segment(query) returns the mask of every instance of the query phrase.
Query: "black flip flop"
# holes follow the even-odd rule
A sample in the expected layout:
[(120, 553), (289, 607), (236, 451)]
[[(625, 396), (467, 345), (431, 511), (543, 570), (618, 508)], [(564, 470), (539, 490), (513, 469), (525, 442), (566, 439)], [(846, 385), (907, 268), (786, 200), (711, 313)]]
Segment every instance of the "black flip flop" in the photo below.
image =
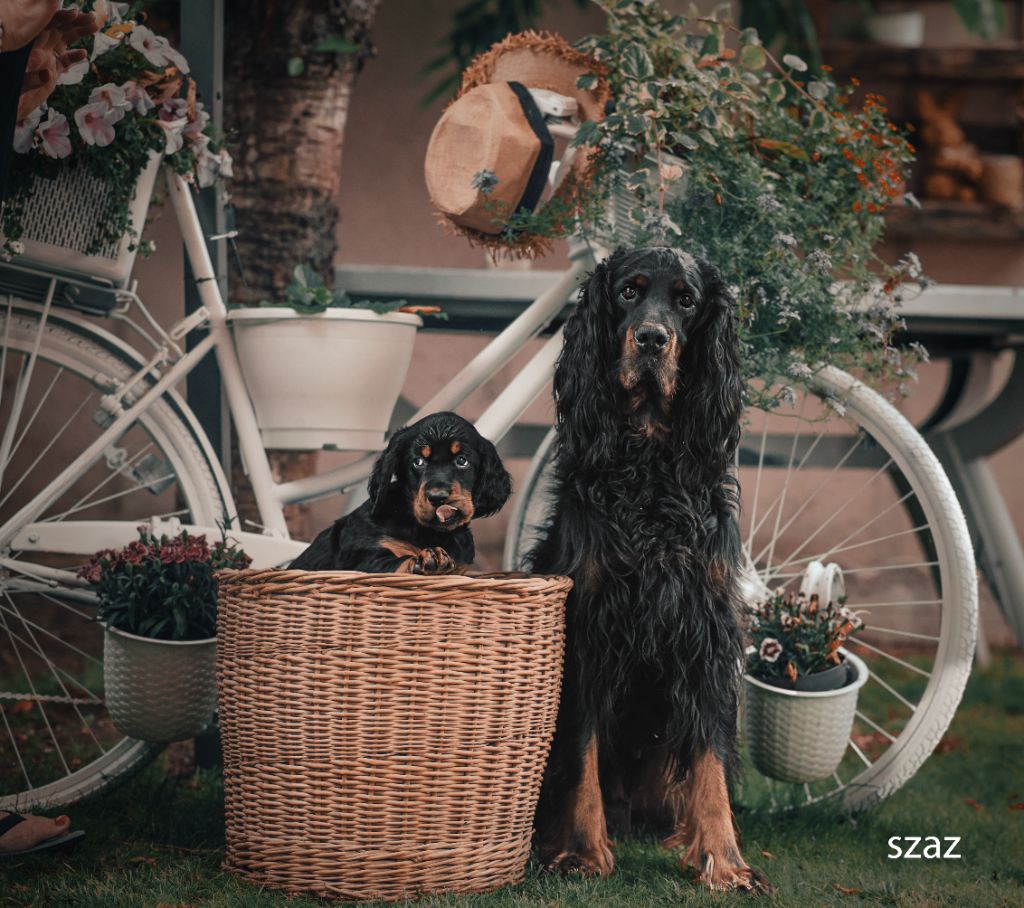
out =
[[(78, 840), (85, 835), (84, 830), (75, 830), (49, 838), (30, 848), (11, 851), (0, 848), (0, 857), (7, 857), (23, 855), (56, 847), (65, 846)], [(12, 812), (7, 816), (0, 820), (0, 837), (27, 818)]]

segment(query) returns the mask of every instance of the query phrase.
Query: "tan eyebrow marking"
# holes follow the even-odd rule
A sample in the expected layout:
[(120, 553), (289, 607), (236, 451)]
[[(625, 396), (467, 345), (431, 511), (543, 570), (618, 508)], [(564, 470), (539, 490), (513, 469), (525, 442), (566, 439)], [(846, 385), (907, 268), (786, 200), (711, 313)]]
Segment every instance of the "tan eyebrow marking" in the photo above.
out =
[(642, 289), (646, 288), (649, 283), (649, 279), (646, 275), (640, 274), (633, 278), (632, 283), (638, 287)]
[(458, 441), (453, 441), (451, 444), (451, 452), (453, 455), (458, 454), (461, 449), (461, 443)]
[(431, 454), (431, 448), (428, 444), (422, 447), (420, 454), (425, 458), (429, 458)]

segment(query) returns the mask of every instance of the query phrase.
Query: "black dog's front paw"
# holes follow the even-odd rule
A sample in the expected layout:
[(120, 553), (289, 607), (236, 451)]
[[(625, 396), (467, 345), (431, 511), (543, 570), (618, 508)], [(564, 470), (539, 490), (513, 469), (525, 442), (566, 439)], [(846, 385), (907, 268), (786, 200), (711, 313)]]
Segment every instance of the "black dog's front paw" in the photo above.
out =
[(438, 575), (449, 574), (455, 571), (456, 563), (443, 547), (435, 547), (427, 549), (422, 549), (413, 561), (412, 573), (426, 575)]

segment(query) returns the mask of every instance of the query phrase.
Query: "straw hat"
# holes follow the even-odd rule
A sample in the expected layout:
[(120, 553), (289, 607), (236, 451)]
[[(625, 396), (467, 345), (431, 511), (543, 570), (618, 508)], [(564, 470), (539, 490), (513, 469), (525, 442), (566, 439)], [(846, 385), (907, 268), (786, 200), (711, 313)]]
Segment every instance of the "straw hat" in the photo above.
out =
[[(428, 191), (442, 224), (452, 232), (466, 236), (472, 244), (522, 257), (536, 257), (551, 249), (550, 239), (520, 232), (509, 237), (502, 222), (518, 210), (534, 211), (544, 190), (555, 146), (542, 117), (527, 89), (545, 89), (577, 100), (579, 120), (601, 120), (610, 95), (604, 65), (572, 48), (562, 37), (548, 33), (524, 32), (507, 37), (476, 58), (464, 72), (461, 90), (437, 123), (426, 152), (425, 173)], [(571, 171), (554, 192), (560, 203), (551, 209), (554, 216), (564, 222), (578, 210), (580, 193), (591, 179), (594, 157), (593, 149), (578, 149)], [(592, 89), (577, 88), (577, 79), (589, 73), (597, 77)]]

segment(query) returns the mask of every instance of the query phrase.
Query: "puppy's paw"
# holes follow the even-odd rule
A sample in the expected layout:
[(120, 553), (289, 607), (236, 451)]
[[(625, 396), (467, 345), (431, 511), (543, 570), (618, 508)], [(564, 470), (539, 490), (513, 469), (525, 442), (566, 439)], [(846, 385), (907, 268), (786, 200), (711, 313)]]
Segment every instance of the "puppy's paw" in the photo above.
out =
[(456, 569), (456, 563), (443, 547), (435, 547), (434, 548), (422, 549), (413, 561), (412, 573), (426, 575), (441, 575), (453, 573)]

